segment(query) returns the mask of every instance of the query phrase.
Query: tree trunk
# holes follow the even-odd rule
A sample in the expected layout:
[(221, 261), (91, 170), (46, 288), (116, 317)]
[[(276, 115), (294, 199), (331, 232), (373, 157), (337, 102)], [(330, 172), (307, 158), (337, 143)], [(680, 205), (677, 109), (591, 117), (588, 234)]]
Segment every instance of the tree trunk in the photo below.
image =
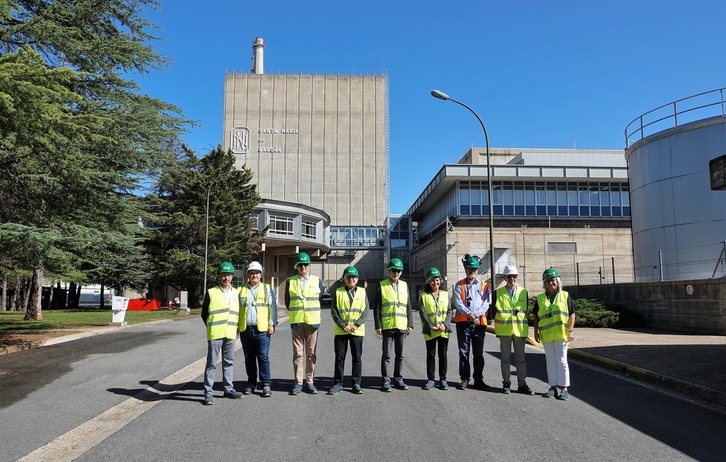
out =
[(79, 305), (80, 287), (75, 284), (77, 283), (71, 282), (69, 286), (68, 293), (68, 300), (67, 307), (70, 309), (77, 309)]
[(99, 308), (101, 309), (105, 309), (105, 299), (104, 301), (105, 295), (105, 289), (103, 281), (101, 281), (100, 296), (100, 304)]
[(2, 299), (0, 311), (7, 311), (7, 280), (4, 276), (2, 282)]
[(32, 277), (31, 286), (29, 290), (30, 298), (26, 311), (25, 320), (42, 320), (41, 300), (42, 296), (43, 270), (43, 266), (34, 268)]

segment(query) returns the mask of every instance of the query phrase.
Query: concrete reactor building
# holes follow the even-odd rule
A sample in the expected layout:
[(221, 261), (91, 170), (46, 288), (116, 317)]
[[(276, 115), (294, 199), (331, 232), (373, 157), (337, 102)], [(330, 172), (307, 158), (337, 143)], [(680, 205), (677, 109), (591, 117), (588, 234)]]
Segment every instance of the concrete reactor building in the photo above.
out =
[(258, 37), (253, 42), (252, 73), (226, 73), (224, 87), (224, 147), (237, 155), (237, 167), (245, 165), (253, 171), (262, 201), (256, 211), (259, 228), (269, 227), (260, 259), (265, 269), (265, 278), (275, 286), (281, 285), (287, 277), (295, 273), (293, 265), (297, 252), (305, 251), (313, 258), (312, 272), (322, 278), (326, 287), (338, 279), (347, 265), (356, 265), (363, 281), (369, 278), (377, 280), (383, 277), (387, 252), (386, 239), (389, 187), (388, 75), (338, 75), (264, 74), (264, 40)]

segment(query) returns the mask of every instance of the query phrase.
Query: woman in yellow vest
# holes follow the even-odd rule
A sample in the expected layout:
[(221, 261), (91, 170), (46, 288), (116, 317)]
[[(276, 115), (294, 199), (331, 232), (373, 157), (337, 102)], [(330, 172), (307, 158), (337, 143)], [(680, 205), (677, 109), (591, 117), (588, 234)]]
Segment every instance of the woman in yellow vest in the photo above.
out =
[(497, 289), (491, 307), (495, 321), (495, 333), (500, 341), (500, 359), (503, 384), (502, 393), (511, 394), (511, 361), (512, 345), (514, 349), (515, 363), (518, 385), (517, 391), (527, 395), (535, 395), (526, 382), (527, 374), (525, 356), (525, 345), (529, 330), (527, 317), (528, 305), (528, 293), (526, 289), (517, 285), (518, 271), (515, 265), (507, 265), (503, 271), (506, 285)]
[(257, 387), (258, 380), (258, 364), (259, 366), (259, 379), (262, 384), (262, 397), (271, 397), (271, 374), (269, 356), (270, 337), (274, 334), (277, 321), (277, 304), (275, 294), (269, 284), (262, 283), (263, 268), (259, 262), (253, 261), (247, 267), (246, 271), (248, 283), (239, 289), (240, 309), (239, 326), (240, 338), (244, 353), (246, 370), (248, 377), (248, 385), (242, 392), (247, 395), (254, 393)]
[(566, 401), (569, 397), (570, 379), (567, 352), (569, 344), (574, 338), (575, 313), (576, 309), (575, 303), (566, 291), (562, 290), (562, 283), (558, 272), (553, 268), (549, 268), (544, 271), (542, 278), (545, 292), (537, 297), (533, 308), (535, 340), (541, 341), (544, 347), (546, 359), (548, 380), (550, 388), (543, 396), (547, 398), (555, 398)]
[(233, 386), (233, 365), (239, 313), (238, 289), (230, 285), (235, 272), (234, 266), (229, 262), (221, 262), (218, 271), (219, 285), (209, 289), (205, 295), (201, 315), (207, 329), (208, 348), (204, 379), (204, 385), (205, 395), (203, 405), (213, 405), (213, 386), (215, 378), (218, 358), (221, 351), (222, 360), (224, 396), (234, 399), (242, 398), (242, 394), (235, 390)]
[(334, 385), (327, 393), (333, 395), (342, 391), (343, 387), (344, 366), (349, 343), (352, 357), (352, 392), (356, 394), (362, 394), (361, 384), (362, 372), (362, 348), (365, 331), (364, 323), (368, 315), (369, 309), (365, 288), (357, 287), (359, 273), (354, 266), (347, 266), (343, 273), (343, 279), (344, 285), (338, 288), (332, 298), (331, 311), (331, 316), (334, 322), (334, 339), (335, 361)]
[(435, 361), (437, 350), (439, 358), (439, 385), (441, 390), (448, 390), (447, 375), (447, 356), (448, 344), (451, 328), (452, 311), (449, 306), (449, 298), (447, 292), (440, 289), (442, 281), (440, 270), (432, 266), (426, 273), (427, 285), (421, 295), (421, 307), (419, 311), (422, 323), (423, 334), (426, 346), (426, 367), (428, 380), (422, 389), (427, 390), (434, 388), (435, 370)]

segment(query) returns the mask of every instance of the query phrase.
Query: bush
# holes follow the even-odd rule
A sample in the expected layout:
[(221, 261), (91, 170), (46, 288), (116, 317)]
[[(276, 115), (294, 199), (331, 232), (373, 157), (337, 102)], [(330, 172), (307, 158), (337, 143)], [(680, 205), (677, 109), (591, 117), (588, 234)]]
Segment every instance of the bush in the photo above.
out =
[[(577, 309), (576, 314), (576, 327), (613, 328), (613, 327), (624, 328), (643, 327), (645, 324), (644, 318), (639, 314), (629, 311), (621, 306), (609, 306), (597, 299), (583, 299), (575, 299)], [(529, 305), (529, 324), (533, 326), (534, 317), (531, 313), (534, 305), (534, 299), (531, 299)]]
[(612, 310), (605, 306), (605, 304), (599, 300), (593, 299), (575, 299), (577, 308), (576, 315), (576, 327), (596, 327), (605, 328), (614, 327), (620, 322), (620, 313)]

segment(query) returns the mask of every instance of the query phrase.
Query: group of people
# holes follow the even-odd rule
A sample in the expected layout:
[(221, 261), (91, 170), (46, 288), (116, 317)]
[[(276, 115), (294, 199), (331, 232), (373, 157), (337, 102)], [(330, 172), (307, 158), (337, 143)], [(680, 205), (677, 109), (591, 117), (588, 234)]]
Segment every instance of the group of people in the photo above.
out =
[[(527, 290), (517, 284), (518, 272), (515, 266), (506, 266), (503, 272), (506, 284), (491, 293), (489, 285), (479, 280), (479, 258), (466, 254), (462, 261), (467, 276), (454, 284), (452, 297), (442, 288), (443, 276), (437, 268), (429, 268), (426, 273), (426, 285), (419, 299), (419, 311), (426, 348), (427, 381), (422, 389), (429, 390), (436, 387), (436, 358), (438, 354), (438, 388), (447, 391), (447, 353), (452, 321), (456, 326), (458, 353), (459, 389), (491, 389), (483, 380), (484, 358), (484, 340), (489, 319), (494, 319), (494, 331), (500, 341), (502, 393), (511, 394), (511, 356), (513, 348), (518, 393), (534, 395), (526, 380), (525, 342), (529, 331), (529, 313), (533, 315), (534, 339), (543, 343), (546, 358), (549, 389), (543, 397), (568, 400), (570, 380), (566, 349), (573, 338), (576, 306), (572, 298), (563, 290), (560, 276), (553, 267), (543, 272), (544, 292), (536, 297), (533, 309), (529, 310), (529, 297)], [(274, 291), (269, 285), (261, 282), (263, 269), (259, 262), (251, 262), (246, 269), (247, 283), (238, 290), (231, 285), (234, 265), (223, 261), (218, 270), (219, 285), (209, 289), (205, 295), (202, 317), (207, 327), (208, 351), (204, 383), (204, 404), (213, 404), (213, 387), (218, 357), (222, 354), (224, 396), (235, 399), (254, 392), (261, 384), (263, 397), (271, 396), (270, 380), (269, 345), (277, 323), (277, 303)], [(347, 266), (342, 273), (342, 283), (331, 295), (331, 316), (334, 323), (334, 384), (327, 393), (333, 395), (342, 392), (346, 357), (349, 349), (352, 357), (352, 393), (362, 394), (362, 355), (365, 324), (372, 310), (376, 335), (382, 338), (381, 371), (381, 391), (408, 390), (402, 371), (405, 340), (413, 331), (412, 295), (406, 282), (401, 280), (403, 262), (394, 257), (388, 264), (388, 278), (380, 282), (371, 311), (365, 288), (358, 286), (359, 273), (355, 266)], [(294, 381), (290, 395), (319, 393), (314, 383), (317, 341), (324, 288), (320, 278), (310, 274), (310, 256), (302, 252), (297, 255), (295, 266), (297, 274), (286, 280), (284, 300), (288, 310), (292, 336)], [(241, 394), (232, 386), (234, 345), (237, 335), (241, 338), (248, 381)]]

